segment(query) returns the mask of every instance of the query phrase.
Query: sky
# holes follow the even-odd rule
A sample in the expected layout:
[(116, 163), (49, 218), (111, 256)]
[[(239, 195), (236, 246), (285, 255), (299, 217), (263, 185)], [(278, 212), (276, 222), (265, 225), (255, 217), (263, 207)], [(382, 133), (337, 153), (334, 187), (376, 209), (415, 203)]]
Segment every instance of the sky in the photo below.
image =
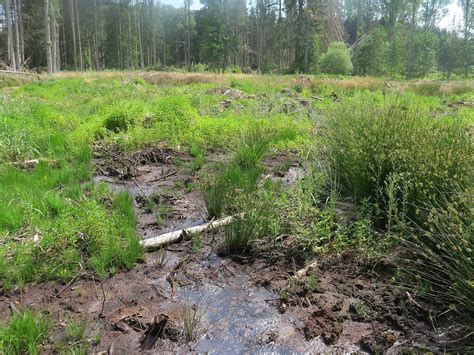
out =
[[(458, 4), (456, 0), (448, 6), (448, 12), (444, 18), (440, 21), (439, 26), (446, 29), (453, 29), (453, 18), (455, 22), (455, 26), (459, 26), (460, 20), (462, 23), (462, 11)], [(177, 8), (183, 6), (183, 0), (161, 0), (161, 3), (171, 5)], [(202, 5), (199, 0), (194, 0), (191, 8), (195, 10), (200, 9)]]

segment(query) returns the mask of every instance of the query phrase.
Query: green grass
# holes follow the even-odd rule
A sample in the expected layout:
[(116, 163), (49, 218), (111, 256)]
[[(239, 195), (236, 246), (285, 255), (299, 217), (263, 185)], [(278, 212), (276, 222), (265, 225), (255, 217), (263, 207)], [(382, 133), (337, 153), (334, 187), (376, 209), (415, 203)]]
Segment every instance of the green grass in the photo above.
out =
[(71, 319), (66, 322), (64, 329), (64, 337), (59, 341), (55, 344), (55, 348), (58, 353), (65, 354), (73, 354), (77, 355), (82, 354), (87, 354), (87, 348), (88, 346), (86, 334), (86, 323), (81, 321), (76, 321)]
[[(243, 217), (224, 229), (224, 239), (230, 252), (249, 252), (261, 244), (291, 249), (297, 257), (306, 258), (320, 253), (339, 252), (355, 247), (368, 254), (375, 250), (383, 252), (386, 245), (404, 240), (412, 247), (411, 251), (423, 264), (411, 266), (422, 284), (428, 284), (428, 294), (464, 309), (471, 307), (472, 241), (468, 213), (460, 197), (472, 192), (473, 147), (472, 142), (472, 107), (450, 108), (447, 104), (472, 97), (472, 82), (393, 82), (390, 88), (384, 80), (369, 78), (311, 77), (310, 83), (299, 82), (295, 76), (175, 75), (148, 73), (124, 85), (125, 73), (92, 73), (84, 76), (69, 75), (25, 84), (17, 89), (6, 89), (0, 107), (0, 285), (6, 289), (47, 280), (69, 280), (79, 273), (86, 272), (106, 277), (119, 269), (132, 267), (142, 254), (135, 229), (136, 223), (131, 196), (126, 193), (112, 194), (105, 185), (92, 183), (92, 146), (96, 143), (115, 146), (126, 151), (152, 146), (163, 146), (190, 153), (192, 160), (188, 162), (176, 155), (171, 162), (195, 173), (201, 185), (209, 219), (246, 211)], [(292, 187), (283, 187), (265, 178), (264, 157), (275, 152), (279, 154), (298, 155), (307, 175)], [(337, 213), (337, 198), (349, 198), (356, 203), (358, 214), (350, 224), (342, 223)], [(243, 96), (229, 97), (233, 105), (224, 109), (221, 91), (209, 89), (230, 87), (243, 91)], [(148, 210), (157, 213), (157, 222), (162, 223), (168, 207), (149, 203)], [(443, 217), (450, 208), (460, 214), (457, 228)], [(36, 158), (42, 162), (32, 170), (23, 169), (19, 163)], [(289, 169), (291, 162), (285, 160), (277, 170), (283, 172)], [(219, 164), (210, 162), (213, 156), (229, 158)], [(283, 235), (287, 236), (292, 245), (279, 245)], [(311, 101), (311, 111), (301, 104), (302, 99)], [(294, 88), (289, 95), (282, 93), (281, 88)], [(336, 102), (329, 96), (333, 91), (340, 99)], [(442, 275), (437, 286), (433, 275)], [(198, 250), (197, 238), (192, 244)]]
[(363, 97), (358, 97), (358, 101), (343, 104), (333, 110), (325, 121), (324, 139), (329, 166), (338, 177), (345, 194), (353, 196), (359, 201), (369, 198), (384, 214), (384, 221), (388, 222), (389, 218), (419, 220), (417, 205), (430, 205), (439, 203), (441, 194), (449, 191), (453, 185), (465, 190), (470, 186), (474, 148), (467, 121), (445, 115), (435, 119), (407, 102), (378, 105), (371, 104)]
[(0, 352), (7, 354), (40, 354), (41, 345), (47, 341), (49, 332), (51, 327), (51, 323), (45, 315), (40, 314), (36, 315), (33, 311), (28, 310), (13, 314), (7, 325), (0, 325)]

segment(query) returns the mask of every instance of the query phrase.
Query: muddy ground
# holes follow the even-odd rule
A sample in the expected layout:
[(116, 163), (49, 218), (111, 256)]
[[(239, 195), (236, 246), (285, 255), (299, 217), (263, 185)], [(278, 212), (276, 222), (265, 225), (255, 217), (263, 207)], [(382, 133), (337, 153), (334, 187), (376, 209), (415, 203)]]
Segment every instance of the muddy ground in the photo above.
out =
[[(388, 260), (369, 265), (354, 252), (348, 251), (345, 255), (320, 257), (310, 268), (297, 272), (304, 267), (288, 255), (263, 253), (244, 256), (223, 254), (221, 230), (204, 232), (199, 239), (186, 240), (146, 254), (143, 261), (127, 272), (120, 272), (103, 282), (83, 274), (63, 285), (51, 282), (28, 286), (23, 290), (15, 290), (0, 295), (0, 322), (8, 319), (12, 308), (30, 307), (48, 312), (55, 321), (53, 339), (60, 340), (64, 335), (64, 326), (69, 319), (86, 322), (88, 335), (101, 332), (100, 344), (89, 343), (90, 353), (121, 354), (162, 351), (235, 353), (250, 352), (370, 352), (397, 353), (419, 349), (442, 351), (456, 345), (456, 325), (447, 319), (434, 319), (426, 306), (411, 300), (410, 296), (389, 285), (393, 267)], [(188, 168), (192, 157), (185, 153), (157, 147), (125, 156), (108, 148), (97, 147), (94, 162), (96, 172), (95, 181), (104, 181), (115, 191), (128, 190), (134, 198), (140, 236), (147, 238), (169, 231), (200, 224), (205, 220), (205, 208), (197, 186), (199, 177)], [(294, 157), (276, 155), (265, 160), (270, 177), (292, 185), (304, 171), (304, 166)], [(146, 203), (149, 198), (165, 208), (150, 210)], [(285, 171), (281, 171), (282, 161), (290, 159)], [(223, 156), (216, 155), (206, 160), (224, 160)], [(193, 324), (185, 331), (185, 321)], [(53, 352), (51, 347), (44, 352)]]

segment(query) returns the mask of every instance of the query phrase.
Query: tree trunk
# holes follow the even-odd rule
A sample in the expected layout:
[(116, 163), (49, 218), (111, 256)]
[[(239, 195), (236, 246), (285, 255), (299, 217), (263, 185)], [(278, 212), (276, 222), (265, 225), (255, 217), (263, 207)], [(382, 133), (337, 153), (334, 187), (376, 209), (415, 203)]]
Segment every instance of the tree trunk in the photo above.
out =
[(78, 46), (79, 48), (79, 63), (81, 72), (83, 69), (84, 71), (83, 58), (82, 48), (81, 35), (80, 24), (79, 17), (79, 13), (77, 4), (77, 0), (74, 0), (75, 6), (76, 21), (77, 27)]
[(53, 1), (54, 3), (54, 0), (50, 0), (49, 3), (49, 16), (50, 22), (49, 20), (50, 28), (50, 37), (52, 44), (51, 48), (52, 62), (52, 72), (58, 72), (57, 49), (56, 27), (56, 16)]
[(140, 65), (141, 69), (144, 69), (144, 56), (143, 49), (142, 34), (140, 16), (141, 18), (141, 13), (140, 9), (137, 10), (137, 20), (138, 40), (139, 45), (140, 61)]
[(409, 42), (408, 45), (408, 54), (407, 73), (407, 77), (408, 79), (412, 79), (413, 75), (413, 58), (414, 52), (414, 35), (416, 23), (416, 14), (418, 6), (418, 0), (412, 0), (412, 8), (410, 24)]
[(11, 7), (10, 0), (5, 0), (5, 8), (7, 27), (8, 58), (10, 62), (11, 63), (9, 63), (12, 70), (15, 71), (17, 70), (16, 63), (15, 53), (13, 41), (13, 32), (11, 20)]
[(75, 17), (75, 13), (73, 0), (69, 0), (70, 18), (71, 26), (73, 41), (73, 55), (74, 69), (76, 70), (78, 69), (77, 60), (77, 49), (76, 34)]
[(64, 65), (67, 65), (67, 59), (66, 40), (66, 36), (64, 11), (64, 7), (62, 6), (61, 6), (62, 28), (63, 46), (62, 55), (63, 53), (62, 61)]
[(21, 63), (24, 64), (25, 59), (25, 55), (24, 36), (24, 26), (23, 21), (22, 4), (22, 0), (18, 0), (19, 16), (18, 18), (20, 27), (20, 49), (21, 59), (22, 57)]
[(15, 20), (15, 48), (16, 68), (21, 69), (23, 61), (21, 56), (20, 45), (20, 41), (19, 20), (19, 14), (21, 11), (19, 7), (18, 8), (18, 4), (17, 0), (14, 0)]
[(53, 71), (52, 56), (52, 46), (50, 30), (50, 22), (49, 9), (50, 5), (49, 4), (49, 0), (44, 0), (44, 9), (45, 29), (46, 51), (46, 55), (48, 72), (50, 75)]

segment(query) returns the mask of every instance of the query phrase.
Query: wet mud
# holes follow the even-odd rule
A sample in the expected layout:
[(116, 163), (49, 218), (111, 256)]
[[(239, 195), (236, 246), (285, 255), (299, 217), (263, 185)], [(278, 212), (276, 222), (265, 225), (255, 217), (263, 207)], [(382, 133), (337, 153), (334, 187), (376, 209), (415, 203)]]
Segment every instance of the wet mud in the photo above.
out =
[[(388, 285), (387, 278), (392, 266), (388, 264), (370, 268), (352, 252), (342, 256), (320, 258), (311, 268), (305, 269), (289, 255), (269, 259), (263, 254), (240, 256), (223, 254), (221, 230), (203, 232), (198, 238), (183, 241), (146, 254), (143, 261), (127, 272), (120, 272), (102, 282), (91, 276), (82, 276), (66, 284), (48, 283), (29, 285), (23, 290), (13, 290), (0, 296), (0, 321), (6, 321), (10, 314), (10, 303), (18, 309), (28, 307), (48, 312), (56, 324), (52, 339), (64, 338), (64, 326), (69, 319), (85, 322), (89, 337), (96, 331), (102, 336), (99, 345), (90, 341), (89, 352), (105, 354), (160, 353), (164, 351), (183, 352), (245, 353), (266, 352), (291, 353), (311, 352), (364, 353), (398, 353), (420, 349), (442, 352), (456, 335), (455, 330), (439, 325), (435, 331), (424, 309), (408, 302), (406, 294)], [(128, 190), (134, 199), (134, 206), (138, 219), (138, 231), (144, 239), (166, 232), (200, 224), (205, 220), (205, 208), (197, 184), (197, 175), (186, 167), (192, 156), (160, 147), (125, 156), (112, 150), (96, 149), (94, 164), (97, 174), (94, 179), (105, 183), (114, 191)], [(267, 158), (265, 162), (270, 177), (290, 186), (304, 173), (304, 166), (291, 156)], [(149, 200), (153, 200), (155, 208), (149, 208)]]

